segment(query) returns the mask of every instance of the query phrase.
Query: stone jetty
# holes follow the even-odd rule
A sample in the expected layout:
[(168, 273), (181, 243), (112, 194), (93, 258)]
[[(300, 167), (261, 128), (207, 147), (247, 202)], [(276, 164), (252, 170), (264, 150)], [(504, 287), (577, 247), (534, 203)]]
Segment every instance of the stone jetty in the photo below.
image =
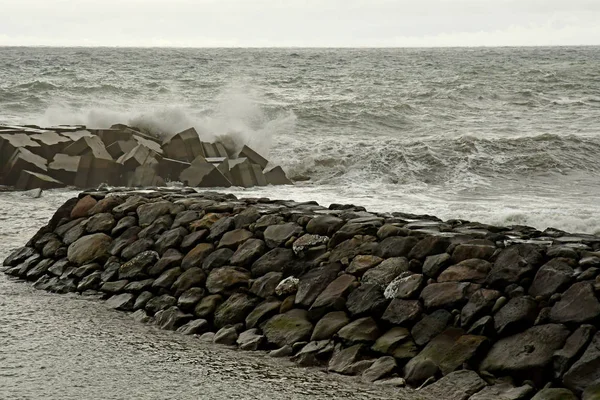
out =
[[(600, 399), (600, 236), (571, 234), (553, 229), (541, 231), (525, 226), (500, 227), (459, 220), (442, 221), (434, 217), (397, 213), (372, 213), (359, 206), (334, 204), (325, 208), (314, 202), (301, 203), (260, 198), (237, 199), (234, 195), (186, 189), (149, 188), (145, 190), (120, 190), (85, 192), (66, 202), (24, 247), (14, 251), (3, 263), (4, 273), (33, 282), (36, 288), (59, 293), (74, 292), (101, 296), (111, 308), (130, 313), (133, 319), (208, 341), (250, 351), (265, 351), (274, 357), (289, 357), (299, 365), (320, 367), (331, 373), (350, 375), (374, 384), (408, 386), (399, 390), (399, 397), (452, 400), (531, 399)], [(194, 165), (196, 154), (177, 155)]]
[(43, 129), (37, 126), (18, 126), (0, 125), (0, 185), (11, 186), (21, 190), (38, 189), (49, 189), (70, 186), (87, 189), (104, 184), (129, 187), (164, 186), (167, 181), (178, 181), (196, 187), (222, 187), (239, 186), (244, 187), (291, 184), (281, 167), (269, 164), (268, 160), (247, 146), (237, 149), (226, 148), (222, 143), (207, 143), (201, 141), (195, 129), (191, 128), (162, 140), (132, 127), (118, 124), (108, 129), (88, 129), (84, 126), (60, 126)]

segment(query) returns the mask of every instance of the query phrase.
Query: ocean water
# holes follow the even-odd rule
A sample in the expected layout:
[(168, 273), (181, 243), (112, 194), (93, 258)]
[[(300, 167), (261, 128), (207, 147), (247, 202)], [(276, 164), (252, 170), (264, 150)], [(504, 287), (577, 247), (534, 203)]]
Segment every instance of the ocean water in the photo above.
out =
[(291, 177), (301, 181), (294, 187), (271, 187), (243, 191), (248, 195), (356, 204), (375, 210), (434, 214), (444, 219), (459, 218), (495, 224), (526, 224), (542, 229), (550, 226), (574, 232), (600, 232), (600, 180), (600, 46), (541, 48), (380, 49), (157, 49), (81, 48), (0, 48), (0, 123), (85, 124), (91, 127), (107, 127), (115, 123), (129, 123), (163, 136), (194, 126), (205, 140), (221, 139), (252, 146), (286, 170)]

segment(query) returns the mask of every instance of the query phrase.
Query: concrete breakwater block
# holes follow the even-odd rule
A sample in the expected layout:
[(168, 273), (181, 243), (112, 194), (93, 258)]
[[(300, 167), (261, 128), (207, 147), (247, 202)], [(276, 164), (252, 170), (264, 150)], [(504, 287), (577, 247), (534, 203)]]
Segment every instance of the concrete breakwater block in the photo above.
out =
[(108, 129), (90, 129), (80, 125), (43, 128), (31, 125), (25, 126), (0, 125), (0, 185), (32, 189), (37, 183), (42, 188), (73, 186), (84, 188), (96, 187), (102, 184), (136, 187), (163, 186), (171, 182), (182, 182), (195, 187), (221, 187), (238, 186), (245, 187), (287, 184), (292, 184), (281, 167), (271, 166), (266, 171), (268, 160), (247, 145), (236, 155), (219, 142), (211, 143), (203, 142), (194, 128), (187, 129), (163, 140), (141, 131), (137, 128), (117, 123)]
[[(26, 246), (13, 252), (3, 262), (4, 273), (34, 282), (36, 288), (60, 293), (93, 291), (102, 293), (107, 306), (133, 315), (136, 321), (150, 322), (181, 334), (202, 334), (203, 339), (249, 351), (269, 351), (272, 356), (288, 356), (300, 366), (353, 376), (370, 383), (423, 387), (417, 393), (407, 392), (406, 398), (479, 400), (496, 399), (595, 398), (600, 381), (600, 237), (515, 226), (501, 227), (398, 213), (372, 213), (351, 204), (323, 207), (314, 202), (243, 199), (227, 194), (166, 188), (124, 191), (120, 189), (85, 192), (66, 202)], [(219, 169), (199, 155), (190, 165), (189, 174), (202, 180)], [(42, 174), (27, 171), (22, 181), (36, 179), (47, 182)], [(422, 229), (444, 223), (444, 232)]]

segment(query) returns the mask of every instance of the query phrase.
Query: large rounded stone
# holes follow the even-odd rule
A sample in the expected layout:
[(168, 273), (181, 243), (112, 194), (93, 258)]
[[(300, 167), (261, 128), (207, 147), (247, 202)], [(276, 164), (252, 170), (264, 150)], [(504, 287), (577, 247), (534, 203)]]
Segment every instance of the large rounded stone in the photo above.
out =
[(403, 325), (417, 320), (422, 315), (422, 306), (418, 300), (411, 300), (393, 299), (383, 314), (382, 319), (395, 325)]
[[(141, 253), (151, 249), (154, 243), (151, 239), (147, 238), (143, 238), (134, 241), (130, 244), (125, 247), (121, 252), (121, 257), (126, 260), (129, 260)], [(118, 256), (118, 249), (116, 245), (111, 248), (111, 254)], [(131, 237), (127, 242), (129, 242), (135, 238)]]
[(379, 317), (388, 305), (388, 300), (385, 298), (381, 289), (378, 285), (368, 284), (362, 284), (350, 293), (346, 302), (346, 307), (351, 314), (355, 317), (370, 315), (370, 316)]
[(373, 343), (380, 335), (379, 329), (374, 319), (370, 317), (364, 317), (349, 323), (343, 327), (338, 331), (337, 336), (343, 341), (351, 345), (359, 343)]
[(578, 393), (580, 393), (590, 386), (597, 385), (600, 381), (600, 332), (596, 333), (588, 347), (584, 351), (579, 359), (573, 365), (565, 375), (563, 381), (564, 385), (569, 388)]
[(158, 326), (162, 329), (169, 330), (175, 330), (179, 327), (190, 321), (193, 317), (193, 315), (184, 313), (175, 306), (160, 311), (155, 314), (155, 321)]
[(111, 308), (118, 310), (127, 311), (132, 311), (134, 306), (135, 298), (134, 294), (126, 293), (115, 295), (106, 301), (106, 305)]
[(250, 288), (250, 292), (261, 298), (267, 298), (274, 295), (276, 288), (283, 278), (283, 274), (279, 272), (270, 272), (259, 278), (253, 281)]
[(137, 213), (139, 224), (142, 228), (148, 226), (161, 216), (165, 215), (170, 213), (174, 206), (171, 202), (167, 201), (158, 201), (156, 202), (148, 203), (140, 205), (137, 209)]
[(307, 232), (311, 234), (326, 236), (330, 237), (336, 232), (345, 224), (344, 220), (334, 216), (330, 215), (325, 215), (316, 217), (309, 221), (306, 227)]
[(379, 264), (384, 260), (379, 257), (371, 255), (357, 255), (352, 261), (349, 266), (346, 270), (347, 273), (352, 274), (356, 276), (362, 276), (365, 272)]
[(452, 321), (452, 314), (446, 310), (437, 310), (432, 313), (423, 317), (422, 319), (415, 324), (411, 331), (411, 334), (414, 339), (416, 344), (420, 346), (424, 346), (435, 337), (444, 331)]
[(451, 373), (438, 381), (426, 387), (420, 392), (425, 398), (430, 399), (459, 400), (464, 400), (469, 398), (474, 394), (478, 392), (488, 384), (474, 371), (466, 370), (462, 370)]
[(220, 295), (210, 295), (203, 298), (196, 306), (194, 310), (195, 315), (201, 318), (209, 318), (213, 314), (216, 309), (223, 301), (223, 297)]
[(207, 278), (205, 273), (202, 269), (197, 267), (193, 267), (185, 271), (178, 276), (176, 281), (172, 284), (171, 290), (175, 292), (175, 296), (178, 297), (189, 289), (195, 287), (202, 287), (205, 283)]
[(177, 306), (183, 310), (193, 310), (196, 306), (206, 295), (206, 289), (199, 287), (192, 287), (186, 291), (181, 294), (178, 299)]
[(274, 316), (265, 323), (261, 327), (268, 341), (271, 343), (281, 347), (303, 341), (307, 341), (310, 337), (313, 327), (312, 323), (308, 320), (306, 310), (294, 309), (285, 313)]
[(431, 309), (442, 308), (451, 309), (459, 307), (466, 302), (468, 294), (469, 283), (463, 282), (447, 282), (445, 283), (436, 283), (428, 285), (421, 291), (421, 298), (423, 301), (426, 308)]
[(110, 232), (115, 227), (116, 223), (115, 219), (112, 214), (108, 213), (101, 213), (93, 216), (86, 221), (85, 226), (86, 232), (91, 233), (106, 232)]
[(445, 253), (429, 256), (426, 258), (422, 268), (423, 274), (431, 278), (436, 278), (450, 262), (451, 258), (449, 254)]
[(229, 264), (230, 258), (234, 254), (233, 250), (226, 248), (222, 248), (214, 251), (207, 256), (204, 260), (202, 264), (202, 268), (206, 271), (210, 271), (216, 268), (218, 268)]
[(553, 259), (541, 267), (536, 274), (531, 286), (529, 290), (529, 294), (534, 297), (540, 296), (543, 297), (549, 297), (556, 293), (561, 292), (573, 279), (574, 271), (564, 260), (558, 259)]
[(415, 237), (411, 236), (406, 237), (392, 236), (394, 237), (389, 237), (380, 242), (375, 254), (376, 255), (383, 258), (400, 257), (404, 257), (408, 256), (413, 247), (417, 244), (419, 240)]
[(248, 231), (244, 229), (237, 229), (232, 231), (226, 232), (222, 237), (219, 243), (218, 248), (229, 248), (233, 250), (237, 249), (238, 247), (253, 236), (252, 232)]
[(176, 305), (178, 300), (174, 297), (166, 294), (160, 296), (154, 297), (149, 300), (144, 307), (145, 310), (152, 314), (154, 314), (159, 311), (163, 310)]
[(390, 258), (385, 260), (375, 267), (370, 269), (364, 273), (361, 282), (366, 283), (377, 284), (384, 289), (395, 279), (403, 273), (409, 271), (408, 260), (403, 257), (398, 257), (396, 258)]
[(547, 366), (551, 363), (554, 352), (562, 347), (570, 333), (565, 326), (557, 324), (547, 324), (533, 327), (524, 332), (499, 340), (494, 344), (481, 364), (480, 369), (497, 374), (518, 376), (524, 379), (532, 379), (539, 380)]
[(233, 325), (244, 322), (247, 315), (254, 309), (258, 302), (257, 299), (243, 293), (235, 293), (219, 306), (217, 308), (214, 315), (214, 326), (220, 329), (228, 325)]
[(298, 288), (296, 294), (295, 303), (305, 307), (310, 307), (315, 300), (332, 281), (336, 279), (341, 269), (341, 265), (338, 263), (330, 263), (310, 270), (299, 278)]
[(206, 281), (206, 287), (211, 294), (226, 292), (238, 287), (247, 287), (250, 279), (250, 273), (246, 270), (235, 267), (225, 267), (214, 269), (210, 272)]
[(254, 261), (260, 257), (264, 252), (266, 248), (265, 244), (261, 239), (250, 238), (238, 247), (234, 254), (231, 257), (230, 261), (231, 265), (240, 266), (250, 265)]
[(314, 330), (310, 339), (312, 341), (326, 340), (330, 339), (343, 327), (350, 323), (350, 320), (344, 311), (337, 311), (335, 312), (331, 312), (327, 314), (316, 323)]
[(210, 254), (214, 251), (214, 245), (207, 243), (201, 243), (194, 247), (191, 251), (186, 254), (181, 263), (182, 268), (185, 270), (189, 269), (193, 267), (200, 267), (208, 256)]
[(88, 211), (92, 209), (97, 203), (97, 202), (91, 195), (87, 195), (80, 199), (73, 208), (70, 213), (70, 217), (73, 219), (85, 217), (88, 215)]
[(293, 250), (284, 248), (276, 248), (261, 256), (258, 260), (253, 263), (251, 268), (252, 276), (259, 277), (264, 275), (269, 272), (282, 272), (285, 276), (289, 270), (289, 266), (295, 262)]
[(600, 303), (595, 295), (592, 282), (580, 282), (571, 286), (563, 295), (560, 301), (553, 306), (550, 313), (550, 319), (555, 322), (580, 324), (585, 322), (597, 320), (600, 315)]
[(448, 238), (439, 236), (429, 236), (417, 242), (408, 255), (408, 259), (415, 259), (424, 260), (426, 257), (439, 254), (444, 253), (450, 244), (450, 240)]
[(160, 289), (158, 288), (166, 289), (170, 288), (182, 273), (183, 271), (180, 267), (176, 267), (163, 272), (157, 279), (156, 279), (152, 285), (153, 288)]
[(489, 260), (497, 249), (493, 244), (486, 245), (486, 244), (463, 243), (458, 245), (457, 245), (452, 253), (452, 261), (455, 263), (459, 263), (465, 260), (470, 259), (476, 259)]
[(466, 327), (470, 326), (470, 324), (481, 317), (486, 313), (491, 311), (496, 301), (501, 295), (499, 291), (488, 289), (480, 289), (471, 295), (467, 304), (463, 308), (461, 312), (461, 326)]
[(208, 237), (209, 240), (218, 240), (224, 233), (229, 231), (234, 228), (234, 219), (231, 217), (223, 217), (210, 226), (210, 233)]
[(158, 253), (151, 251), (146, 251), (139, 254), (129, 261), (121, 265), (119, 269), (119, 279), (135, 279), (139, 280), (146, 277), (148, 268), (158, 260)]
[(258, 305), (245, 319), (247, 329), (253, 328), (257, 326), (267, 319), (278, 313), (278, 312), (282, 303), (278, 300), (267, 300)]
[(403, 299), (409, 299), (418, 297), (419, 292), (424, 282), (423, 275), (417, 274), (413, 274), (409, 272), (405, 272), (398, 277), (387, 286), (384, 292), (385, 298), (390, 299), (396, 298)]
[(157, 252), (162, 255), (170, 248), (175, 248), (179, 246), (182, 242), (184, 238), (188, 233), (186, 229), (182, 227), (172, 229), (165, 232), (159, 236), (154, 246)]
[(158, 276), (167, 269), (175, 267), (180, 265), (183, 256), (178, 250), (174, 249), (168, 249), (156, 263), (148, 269), (149, 276)]
[(493, 287), (503, 289), (508, 285), (514, 283), (518, 283), (523, 279), (532, 275), (535, 269), (542, 263), (543, 257), (538, 246), (527, 244), (517, 244), (509, 247), (501, 251), (495, 262), (493, 267), (488, 276), (486, 282)]
[(264, 232), (264, 238), (267, 246), (271, 248), (277, 247), (287, 242), (290, 238), (294, 237), (298, 237), (303, 234), (303, 230), (301, 226), (293, 222), (288, 222), (288, 223), (276, 225), (272, 225), (266, 228)]
[(411, 337), (410, 333), (406, 328), (398, 327), (393, 327), (377, 339), (375, 343), (372, 347), (373, 351), (384, 354), (388, 354), (400, 360), (407, 360), (416, 356), (418, 352), (417, 348)]
[(69, 246), (67, 254), (68, 260), (72, 263), (80, 266), (98, 261), (102, 261), (109, 257), (108, 250), (112, 241), (112, 240), (108, 235), (101, 233), (88, 235), (81, 238)]
[(578, 400), (577, 396), (574, 395), (570, 390), (562, 388), (546, 388), (539, 391), (531, 400)]
[(356, 279), (353, 275), (343, 274), (328, 285), (325, 289), (316, 299), (310, 309), (327, 308), (332, 308), (340, 311), (345, 305), (346, 301), (346, 297), (354, 287)]
[(538, 305), (536, 301), (530, 297), (525, 296), (512, 299), (494, 315), (495, 328), (498, 333), (505, 336), (508, 333), (522, 331), (534, 324), (538, 314)]
[(439, 276), (437, 280), (439, 282), (465, 282), (484, 283), (488, 274), (492, 267), (492, 264), (484, 260), (478, 259), (467, 259), (455, 265), (453, 265), (444, 270)]

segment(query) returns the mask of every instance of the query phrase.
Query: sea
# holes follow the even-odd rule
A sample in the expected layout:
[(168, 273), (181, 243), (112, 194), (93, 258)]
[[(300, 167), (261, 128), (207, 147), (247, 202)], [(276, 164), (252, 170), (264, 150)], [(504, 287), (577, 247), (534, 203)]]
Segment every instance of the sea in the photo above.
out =
[[(317, 201), (321, 204), (350, 203), (364, 206), (369, 210), (435, 215), (443, 219), (462, 219), (498, 225), (529, 225), (541, 230), (551, 227), (572, 232), (600, 234), (600, 47), (385, 49), (295, 49), (90, 48), (0, 47), (0, 124), (35, 124), (43, 127), (61, 124), (83, 124), (91, 128), (104, 128), (123, 122), (163, 138), (193, 126), (204, 141), (222, 140), (233, 146), (249, 145), (287, 172), (296, 185), (221, 189), (242, 196)], [(264, 357), (202, 345), (191, 339), (136, 324), (92, 299), (43, 293), (0, 275), (0, 399), (151, 399), (390, 398), (392, 389), (370, 387), (339, 377), (327, 377), (318, 371), (301, 369)], [(54, 190), (34, 199), (17, 192), (0, 193), (0, 260), (14, 247), (22, 246), (63, 201), (77, 193), (69, 190)]]

